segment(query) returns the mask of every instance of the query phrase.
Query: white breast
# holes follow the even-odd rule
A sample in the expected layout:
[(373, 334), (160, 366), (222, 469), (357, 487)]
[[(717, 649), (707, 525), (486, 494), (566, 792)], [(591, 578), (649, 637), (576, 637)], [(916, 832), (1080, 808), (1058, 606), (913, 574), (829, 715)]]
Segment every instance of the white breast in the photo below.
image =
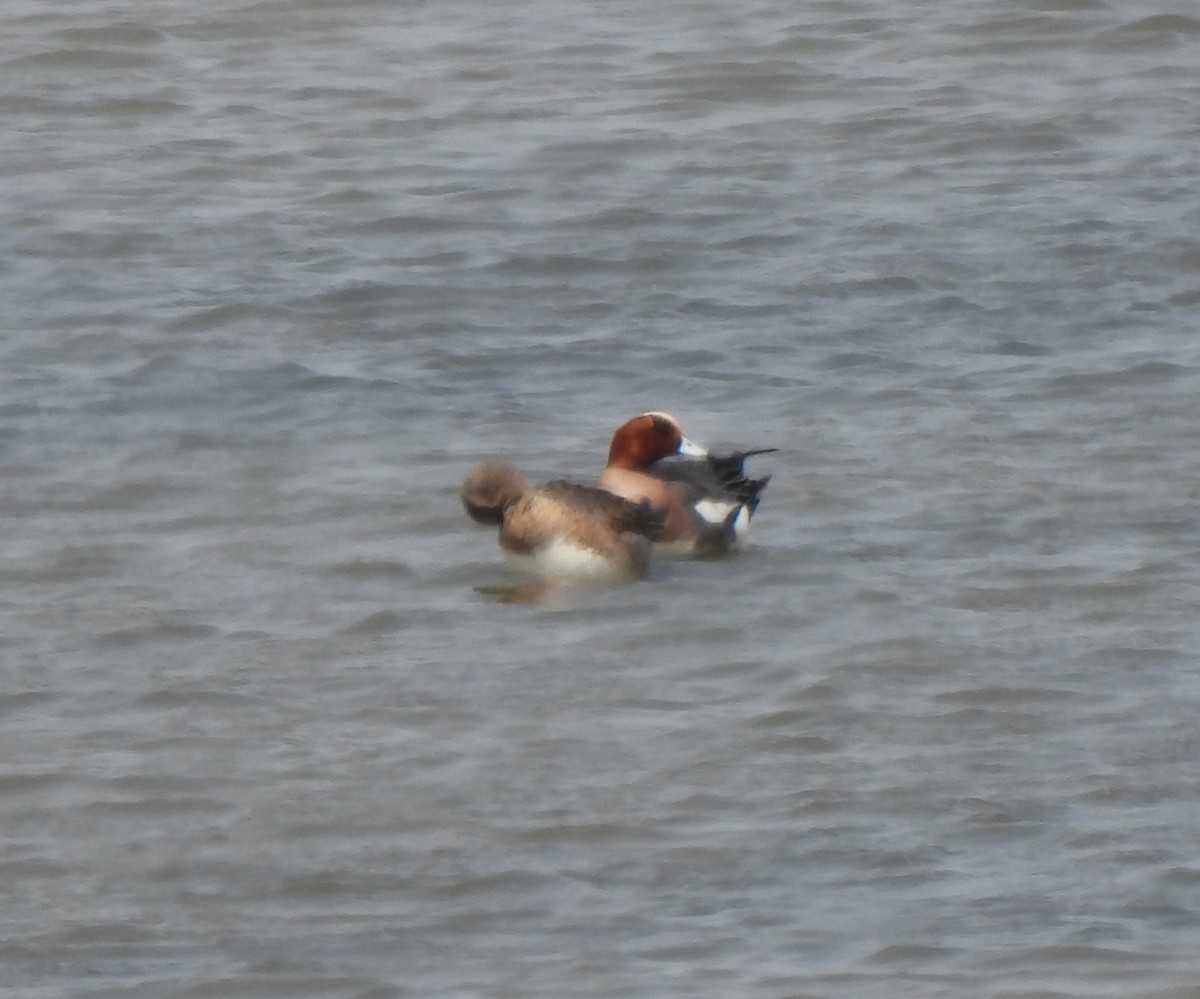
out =
[(527, 555), (506, 553), (507, 561), (512, 568), (549, 578), (568, 578), (602, 580), (613, 580), (627, 578), (628, 574), (619, 563), (614, 563), (592, 550), (578, 546), (561, 539), (556, 539)]

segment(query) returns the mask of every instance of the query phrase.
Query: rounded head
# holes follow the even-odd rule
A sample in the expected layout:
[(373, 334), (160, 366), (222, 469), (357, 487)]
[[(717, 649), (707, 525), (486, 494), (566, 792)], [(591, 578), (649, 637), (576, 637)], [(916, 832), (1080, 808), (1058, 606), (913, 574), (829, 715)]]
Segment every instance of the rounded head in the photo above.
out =
[(633, 418), (618, 428), (613, 437), (608, 458), (608, 467), (645, 470), (662, 458), (676, 454), (703, 456), (706, 452), (685, 437), (677, 420), (667, 413), (651, 411)]
[(489, 461), (476, 468), (466, 479), (461, 490), (462, 501), (468, 514), (479, 523), (497, 525), (503, 522), (505, 510), (520, 499), (528, 488), (527, 483), (515, 469), (501, 462)]

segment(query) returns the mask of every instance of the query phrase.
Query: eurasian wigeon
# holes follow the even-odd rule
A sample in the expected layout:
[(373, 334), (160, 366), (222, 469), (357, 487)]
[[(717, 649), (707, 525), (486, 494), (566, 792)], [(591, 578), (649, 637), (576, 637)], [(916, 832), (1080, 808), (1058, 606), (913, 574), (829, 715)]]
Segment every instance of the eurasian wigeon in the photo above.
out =
[(589, 579), (599, 581), (617, 581), (644, 576), (654, 542), (662, 536), (665, 514), (654, 510), (648, 502), (627, 501), (604, 490), (557, 480), (533, 488), (516, 470), (504, 463), (489, 461), (475, 469), (465, 480), (461, 494), (467, 513), (479, 523), (499, 526), (499, 544), (511, 566), (551, 579)]
[(613, 435), (606, 467), (596, 486), (632, 502), (648, 501), (655, 510), (665, 513), (666, 518), (659, 548), (673, 555), (707, 555), (725, 552), (743, 537), (769, 478), (749, 479), (744, 472), (745, 458), (777, 450), (773, 448), (737, 452), (724, 456), (713, 455), (684, 436), (677, 419), (663, 412), (647, 412), (624, 423)]

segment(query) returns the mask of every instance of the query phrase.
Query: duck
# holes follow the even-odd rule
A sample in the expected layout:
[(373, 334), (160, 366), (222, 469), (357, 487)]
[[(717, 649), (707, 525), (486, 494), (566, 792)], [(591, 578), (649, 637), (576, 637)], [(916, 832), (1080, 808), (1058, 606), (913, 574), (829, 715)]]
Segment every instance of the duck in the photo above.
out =
[(719, 555), (728, 552), (743, 539), (770, 477), (748, 478), (743, 465), (749, 457), (774, 452), (777, 448), (765, 448), (715, 455), (685, 436), (678, 420), (666, 412), (649, 411), (624, 422), (612, 436), (606, 467), (596, 482), (597, 487), (633, 503), (648, 502), (654, 510), (665, 515), (663, 530), (655, 548), (659, 553), (678, 557)]
[(661, 538), (667, 515), (644, 500), (628, 500), (603, 489), (557, 480), (534, 487), (512, 466), (496, 461), (487, 461), (468, 474), (460, 492), (466, 513), (478, 523), (498, 527), (498, 543), (511, 567), (550, 580), (616, 582), (640, 579), (646, 575), (654, 543)]

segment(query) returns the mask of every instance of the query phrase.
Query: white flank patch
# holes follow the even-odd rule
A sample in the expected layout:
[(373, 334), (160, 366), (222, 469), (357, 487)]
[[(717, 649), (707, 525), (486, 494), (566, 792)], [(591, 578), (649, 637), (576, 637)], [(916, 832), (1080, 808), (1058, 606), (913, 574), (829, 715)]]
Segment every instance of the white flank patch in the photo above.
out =
[(746, 533), (749, 527), (750, 521), (750, 512), (746, 506), (742, 505), (733, 522), (733, 530), (736, 538), (740, 540)]
[(561, 539), (556, 539), (529, 555), (506, 553), (507, 560), (512, 568), (549, 578), (568, 578), (602, 580), (611, 580), (627, 578), (620, 565), (613, 563), (594, 551), (570, 543)]
[(694, 509), (704, 520), (712, 524), (723, 524), (738, 504), (727, 500), (721, 500), (703, 499), (696, 503)]

